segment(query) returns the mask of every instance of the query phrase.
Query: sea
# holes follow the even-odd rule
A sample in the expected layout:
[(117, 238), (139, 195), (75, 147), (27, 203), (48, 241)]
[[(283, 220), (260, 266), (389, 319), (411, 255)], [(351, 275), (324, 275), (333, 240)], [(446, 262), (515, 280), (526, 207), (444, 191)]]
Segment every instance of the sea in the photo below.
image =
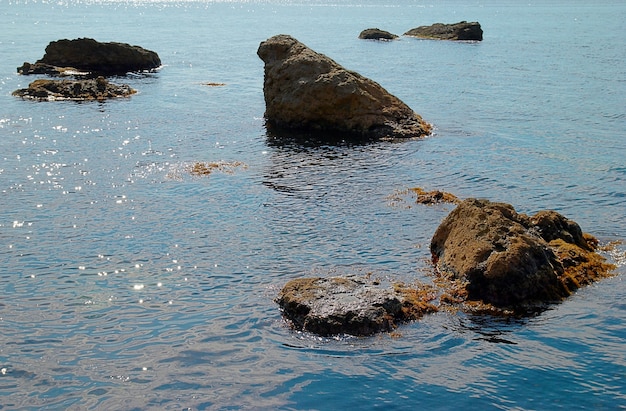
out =
[[(626, 3), (622, 0), (214, 0), (0, 0), (0, 410), (573, 410), (626, 410), (626, 255), (626, 122)], [(504, 318), (442, 310), (389, 332), (367, 337), (343, 335), (325, 338), (291, 329), (274, 300), (285, 283), (301, 277), (364, 276), (391, 283), (433, 282), (429, 243), (434, 231), (453, 205), (416, 205), (410, 189), (417, 187), (512, 204), (522, 214), (555, 209), (611, 247), (601, 253), (617, 267), (613, 275), (528, 318)], [(421, 140), (356, 143), (270, 136), (264, 123), (263, 63), (256, 54), (259, 43), (278, 33), (290, 35), (347, 68), (379, 83), (435, 126), (433, 135)], [(20, 76), (15, 68), (42, 58), (50, 41), (84, 37), (133, 44), (158, 52), (163, 64), (159, 71), (111, 78), (139, 91), (131, 97), (101, 102), (28, 101), (10, 94), (42, 76)], [(478, 20), (484, 31), (483, 42), (435, 41), (401, 36), (412, 27)], [(359, 40), (361, 30), (375, 27), (400, 35), (394, 42)], [(189, 173), (195, 163), (217, 164), (208, 175)]]

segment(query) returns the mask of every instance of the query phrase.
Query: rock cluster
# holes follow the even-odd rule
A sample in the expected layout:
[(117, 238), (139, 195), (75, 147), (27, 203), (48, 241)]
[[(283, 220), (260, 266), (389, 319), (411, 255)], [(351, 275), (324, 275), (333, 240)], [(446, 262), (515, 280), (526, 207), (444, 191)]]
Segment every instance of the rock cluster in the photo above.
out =
[(470, 22), (462, 21), (458, 23), (450, 24), (436, 23), (430, 26), (421, 26), (408, 31), (403, 35), (422, 38), (446, 40), (464, 40), (483, 41), (483, 30), (478, 22)]
[(256, 54), (264, 61), (264, 95), (266, 106), (265, 117), (269, 128), (304, 130), (319, 132), (341, 133), (358, 138), (375, 139), (424, 137), (430, 133), (431, 126), (399, 99), (388, 92), (379, 84), (352, 71), (347, 70), (328, 57), (314, 51), (289, 35), (277, 35), (261, 43)]
[(162, 65), (158, 54), (138, 46), (115, 42), (103, 43), (87, 37), (73, 40), (66, 39), (50, 42), (45, 51), (44, 57), (33, 64), (26, 62), (16, 70), (22, 75), (41, 74), (56, 76), (72, 77), (76, 79), (52, 80), (37, 80), (29, 84), (28, 88), (16, 90), (13, 95), (21, 97), (43, 101), (66, 100), (100, 100), (119, 97), (126, 97), (137, 92), (126, 85), (117, 85), (109, 82), (104, 76), (115, 75), (121, 75), (131, 72), (154, 70)]
[(591, 235), (583, 234), (578, 224), (553, 211), (542, 211), (531, 217), (517, 213), (511, 205), (484, 200), (466, 199), (457, 206), (443, 221), (435, 232), (430, 246), (434, 262), (440, 274), (452, 281), (458, 281), (462, 286), (461, 299), (475, 300), (501, 307), (516, 309), (559, 301), (581, 286), (608, 275), (613, 266), (607, 263), (604, 258), (594, 252), (597, 242)]
[(109, 98), (126, 97), (135, 93), (136, 91), (126, 85), (116, 85), (111, 83), (105, 78), (101, 76), (94, 79), (78, 80), (57, 80), (39, 79), (34, 81), (29, 84), (28, 88), (16, 90), (12, 94), (23, 98), (44, 101), (67, 100), (104, 100)]
[(81, 38), (72, 40), (64, 39), (51, 42), (46, 48), (44, 57), (33, 64), (27, 62), (17, 69), (20, 74), (37, 74), (60, 75), (70, 72), (87, 72), (102, 75), (115, 75), (138, 71), (152, 70), (161, 66), (161, 61), (157, 53), (138, 46), (115, 42), (99, 42), (90, 38)]

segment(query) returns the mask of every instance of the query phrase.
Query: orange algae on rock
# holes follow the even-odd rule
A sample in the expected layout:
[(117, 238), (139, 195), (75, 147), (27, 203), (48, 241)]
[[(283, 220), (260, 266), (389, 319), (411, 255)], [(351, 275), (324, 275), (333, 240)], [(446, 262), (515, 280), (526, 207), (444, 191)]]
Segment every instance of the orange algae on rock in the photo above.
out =
[(426, 314), (437, 312), (438, 308), (432, 303), (437, 297), (437, 290), (433, 287), (426, 284), (417, 283), (413, 286), (407, 285), (403, 283), (394, 283), (394, 291), (403, 296), (403, 301), (401, 309), (405, 321), (411, 321), (419, 319)]
[(236, 168), (241, 167), (245, 168), (248, 166), (242, 162), (237, 161), (235, 162), (196, 162), (192, 164), (188, 167), (188, 172), (193, 175), (200, 176), (209, 176), (212, 172), (217, 171), (223, 172), (228, 174), (232, 174)]
[(410, 203), (414, 202), (415, 204), (432, 205), (444, 203), (458, 205), (462, 200), (453, 194), (443, 191), (437, 190), (427, 191), (420, 187), (415, 187), (402, 190), (398, 190), (386, 198), (390, 201), (390, 205), (395, 206), (406, 205), (406, 209), (411, 207)]

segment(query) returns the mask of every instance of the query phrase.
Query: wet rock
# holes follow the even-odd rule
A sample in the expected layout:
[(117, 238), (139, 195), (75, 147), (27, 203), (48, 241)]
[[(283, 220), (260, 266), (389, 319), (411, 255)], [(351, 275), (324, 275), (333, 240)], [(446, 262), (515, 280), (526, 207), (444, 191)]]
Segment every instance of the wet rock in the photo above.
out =
[(31, 74), (37, 74), (60, 75), (77, 72), (88, 72), (103, 75), (113, 75), (139, 71), (152, 70), (161, 66), (161, 61), (157, 53), (138, 46), (115, 42), (101, 42), (88, 38), (82, 38), (71, 40), (66, 39), (50, 42), (46, 48), (44, 57), (33, 64), (26, 62), (17, 69), (18, 73), (26, 75)]
[(403, 35), (422, 38), (446, 40), (464, 40), (483, 41), (483, 30), (478, 22), (470, 22), (462, 21), (458, 23), (450, 24), (436, 23), (430, 26), (421, 26), (408, 31)]
[(376, 139), (389, 138), (407, 138), (422, 137), (430, 134), (431, 126), (399, 99), (389, 93), (377, 83), (343, 67), (328, 57), (312, 50), (289, 35), (277, 35), (261, 43), (256, 54), (265, 62), (264, 93), (266, 108), (265, 116), (269, 128), (304, 130), (310, 130), (318, 132), (338, 132), (355, 137)]
[(431, 252), (438, 271), (445, 279), (462, 284), (462, 292), (456, 292), (456, 298), (482, 301), (498, 307), (521, 308), (558, 301), (568, 296), (580, 286), (607, 276), (614, 267), (601, 256), (593, 251), (597, 242), (591, 235), (583, 235), (578, 224), (553, 211), (542, 211), (531, 217), (517, 213), (511, 205), (475, 199), (467, 199), (459, 204), (444, 220), (435, 232), (431, 242)]
[(127, 85), (116, 85), (109, 82), (103, 77), (98, 77), (94, 79), (82, 80), (53, 80), (41, 79), (31, 82), (27, 88), (17, 90), (12, 93), (15, 96), (42, 101), (67, 100), (103, 100), (111, 98), (126, 97), (137, 92)]
[(458, 197), (453, 194), (446, 192), (438, 190), (426, 191), (419, 187), (409, 189), (416, 195), (416, 203), (418, 204), (431, 205), (443, 203), (458, 204), (462, 201)]
[(393, 40), (398, 38), (398, 36), (389, 32), (375, 28), (370, 28), (362, 31), (359, 35), (359, 39), (380, 40)]
[(347, 334), (362, 336), (384, 331), (392, 331), (400, 322), (418, 319), (426, 313), (436, 311), (436, 307), (429, 303), (435, 297), (428, 288), (420, 289), (397, 285), (392, 289), (385, 289), (380, 284), (362, 279), (335, 277), (333, 278), (303, 278), (290, 281), (284, 286), (276, 300), (286, 317), (296, 329), (303, 330), (325, 336)]

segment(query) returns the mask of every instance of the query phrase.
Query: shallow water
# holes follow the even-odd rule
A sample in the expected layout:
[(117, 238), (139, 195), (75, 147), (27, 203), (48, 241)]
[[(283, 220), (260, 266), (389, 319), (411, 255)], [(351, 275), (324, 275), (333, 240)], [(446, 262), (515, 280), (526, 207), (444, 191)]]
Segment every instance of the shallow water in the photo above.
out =
[[(289, 330), (272, 299), (286, 281), (306, 275), (369, 274), (394, 281), (429, 281), (429, 238), (452, 206), (424, 207), (390, 200), (390, 196), (411, 186), (512, 203), (521, 212), (556, 209), (605, 242), (626, 238), (626, 168), (624, 164), (626, 117), (626, 45), (622, 36), (626, 7), (619, 1), (588, 5), (581, 1), (531, 4), (508, 1), (407, 1), (391, 4), (382, 1), (258, 2), (113, 1), (1, 2), (0, 61), (0, 290), (0, 409), (284, 409), (389, 408), (467, 409), (626, 408), (626, 317), (623, 245), (612, 258), (619, 264), (616, 276), (581, 290), (567, 301), (531, 319), (507, 320), (442, 312), (399, 328), (397, 336), (325, 339)], [(275, 144), (263, 128), (263, 64), (255, 53), (260, 42), (277, 33), (288, 33), (347, 67), (374, 79), (435, 125), (435, 135), (422, 141), (355, 145)], [(133, 43), (158, 52), (165, 65), (158, 73), (114, 79), (140, 90), (132, 98), (100, 103), (32, 103), (9, 95), (33, 79), (16, 75), (16, 66), (39, 59), (50, 40), (78, 37)], [(480, 20), (486, 35), (482, 43), (437, 42), (407, 38), (385, 43), (358, 40), (360, 30), (374, 26), (399, 34), (420, 24)], [(195, 161), (244, 162), (232, 172), (194, 178), (185, 169)], [(221, 87), (206, 87), (207, 82), (226, 83)]]

